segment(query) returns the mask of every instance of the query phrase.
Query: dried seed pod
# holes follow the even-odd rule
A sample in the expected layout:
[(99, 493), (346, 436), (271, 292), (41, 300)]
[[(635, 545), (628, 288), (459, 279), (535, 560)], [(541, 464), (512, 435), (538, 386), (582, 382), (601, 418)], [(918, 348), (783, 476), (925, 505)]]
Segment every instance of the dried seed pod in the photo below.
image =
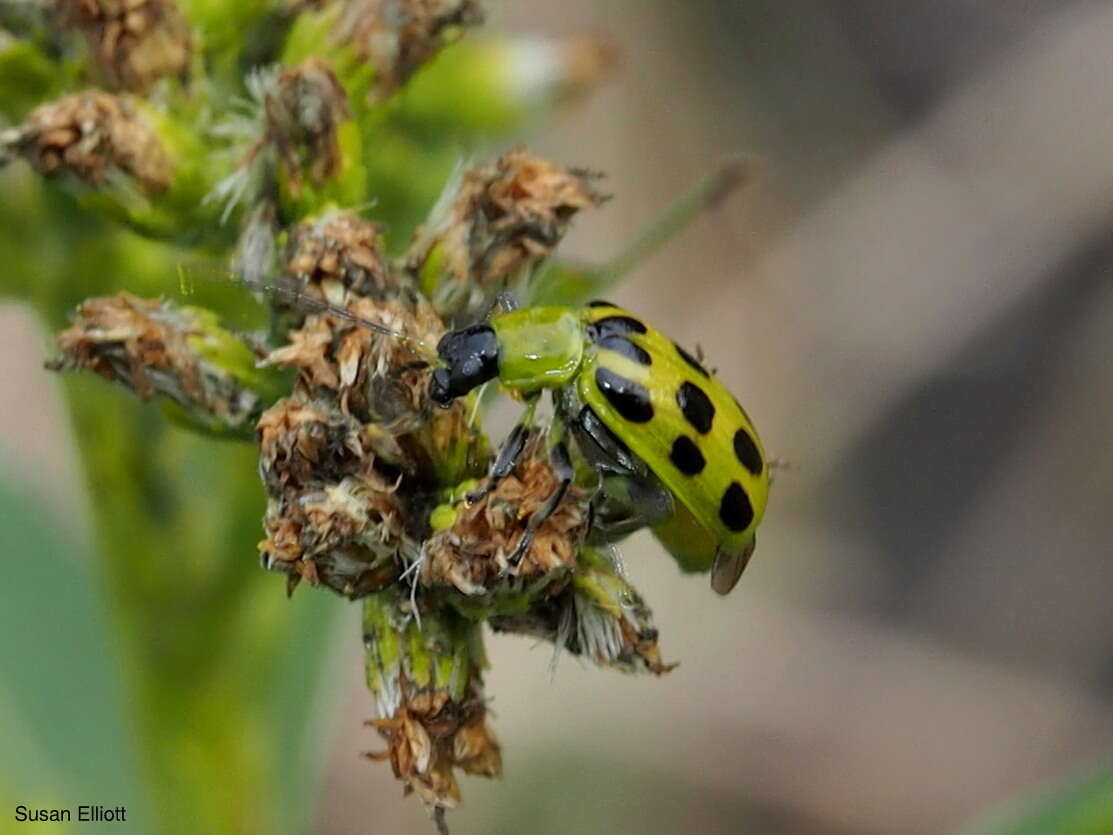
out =
[(353, 599), (381, 589), (397, 580), (406, 554), (416, 552), (403, 530), (403, 505), (392, 490), (385, 490), (363, 479), (348, 477), (337, 483), (285, 493), (269, 501), (263, 524), (268, 537), (259, 544), (264, 567), (306, 580), (312, 585), (320, 584)]
[(104, 185), (112, 174), (120, 172), (136, 184), (145, 193), (156, 194), (170, 187), (172, 175), (171, 162), (158, 136), (129, 99), (96, 90), (89, 90), (67, 96), (40, 106), (31, 112), (22, 126), (0, 135), (0, 145), (10, 153), (22, 156), (40, 173), (48, 177), (68, 173), (90, 186)]
[(520, 634), (548, 641), (574, 655), (586, 657), (600, 665), (631, 673), (647, 672), (660, 675), (671, 671), (677, 665), (663, 663), (657, 643), (658, 632), (653, 623), (651, 611), (635, 588), (617, 571), (612, 563), (592, 547), (583, 547), (569, 587), (563, 589), (559, 596), (534, 601), (526, 612), (510, 615), (496, 615), (488, 621), (496, 631)]
[(588, 492), (573, 485), (554, 511), (535, 532), (529, 546), (515, 565), (509, 563), (531, 519), (553, 494), (558, 485), (558, 479), (543, 449), (542, 436), (536, 435), (528, 445), (513, 473), (500, 481), (490, 492), (474, 503), (463, 502), (456, 505), (451, 525), (435, 533), (426, 543), (420, 581), (427, 586), (450, 586), (467, 596), (483, 598), (499, 592), (520, 591), (526, 584), (559, 582), (566, 579), (576, 564), (577, 554), (588, 528)]
[(364, 639), (368, 686), (376, 700), (377, 719), (367, 722), (387, 741), (387, 751), (367, 756), (390, 761), (396, 777), (404, 782), (408, 790), (416, 792), (430, 810), (442, 812), (459, 804), (460, 794), (454, 770), (458, 768), (470, 774), (494, 778), (501, 775), (501, 750), (487, 722), (480, 670), (485, 664), (478, 625), (442, 608), (415, 619), (403, 590), (392, 588), (364, 599)]
[(468, 170), (448, 190), (411, 246), (407, 259), (408, 268), (419, 277), (421, 286), (442, 313), (468, 316), (481, 312), (485, 302), (547, 257), (565, 234), (572, 217), (580, 210), (598, 204), (603, 198), (591, 187), (591, 175), (582, 171), (567, 169), (519, 149), (505, 154), (493, 163)]
[(346, 475), (373, 473), (374, 458), (361, 444), (359, 423), (351, 418), (337, 413), (322, 404), (306, 403), (294, 398), (283, 398), (263, 413), (256, 426), (260, 450), (260, 473), (269, 492), (276, 496), (289, 489), (298, 490), (307, 486), (336, 482)]
[(319, 58), (310, 58), (297, 67), (284, 69), (276, 77), (274, 88), (265, 95), (264, 104), (267, 126), (267, 140), (273, 143), (285, 168), (287, 181), (295, 193), (301, 188), (301, 172), (307, 165), (311, 182), (318, 186), (340, 170), (342, 159), (338, 132), (340, 123), (351, 118), (344, 89), (327, 63)]
[(209, 429), (243, 432), (249, 428), (275, 390), (277, 383), (255, 368), (255, 355), (231, 333), (220, 328), (212, 312), (186, 307), (179, 308), (161, 300), (142, 300), (124, 292), (113, 296), (86, 300), (77, 310), (74, 325), (56, 337), (63, 356), (49, 364), (55, 370), (88, 369), (128, 387), (145, 400), (161, 394), (184, 408), (184, 414)]
[(483, 19), (477, 0), (340, 0), (340, 11), (333, 29), (333, 36), (338, 42), (351, 45), (362, 59), (376, 68), (375, 91), (379, 98), (387, 97), (408, 80), (417, 69), (439, 52), (458, 28), (479, 24)]
[(366, 322), (375, 323), (403, 337), (375, 332), (359, 324), (328, 313), (315, 314), (306, 318), (303, 327), (290, 333), (290, 344), (271, 352), (266, 361), (271, 364), (295, 367), (299, 372), (299, 388), (310, 399), (320, 396), (336, 397), (341, 412), (386, 425), (395, 431), (420, 427), (433, 407), (428, 397), (431, 356), (443, 332), (443, 323), (427, 304), (418, 301), (415, 310), (393, 299), (375, 300), (353, 296), (347, 299), (346, 309)]
[(143, 93), (161, 78), (176, 77), (184, 79), (188, 72), (193, 50), (192, 35), (188, 22), (171, 0), (55, 0), (62, 20), (83, 33), (98, 67), (109, 87)]
[(300, 280), (307, 295), (342, 306), (346, 300), (346, 291), (361, 296), (381, 297), (388, 284), (388, 270), (383, 253), (380, 227), (349, 212), (331, 212), (316, 220), (299, 224), (290, 232), (287, 256), (286, 272)]
[(228, 143), (217, 151), (230, 165), (210, 188), (205, 198), (206, 206), (221, 206), (224, 221), (234, 212), (255, 209), (262, 201), (273, 201), (283, 217), (297, 218), (315, 215), (333, 205), (354, 205), (366, 199), (366, 170), (363, 165), (360, 129), (351, 119), (347, 93), (329, 63), (314, 55), (291, 67), (266, 66), (253, 69), (243, 78), (248, 94), (221, 113), (209, 132)]
[(398, 494), (398, 471), (387, 459), (405, 460), (394, 439), (373, 426), (364, 426), (323, 403), (312, 404), (288, 397), (267, 410), (259, 420), (260, 472), (270, 497), (263, 525), (268, 537), (259, 545), (265, 567), (330, 588), (353, 599), (396, 581), (405, 557), (417, 552), (406, 531), (405, 503)]

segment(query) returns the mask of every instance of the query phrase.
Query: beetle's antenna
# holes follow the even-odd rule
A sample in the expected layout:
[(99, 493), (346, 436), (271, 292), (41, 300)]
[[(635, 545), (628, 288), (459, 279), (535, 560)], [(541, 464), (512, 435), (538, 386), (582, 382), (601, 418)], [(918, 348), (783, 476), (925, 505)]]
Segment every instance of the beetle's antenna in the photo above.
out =
[[(350, 310), (306, 294), (298, 288), (277, 282), (268, 282), (247, 277), (228, 270), (223, 273), (227, 282), (268, 294), (283, 296), (311, 311), (332, 315), (374, 332), (400, 339), (415, 345), (424, 353), (431, 353), (431, 349), (425, 342), (353, 313)], [(188, 268), (184, 265), (178, 264), (179, 282), (183, 293), (188, 292), (187, 273)]]

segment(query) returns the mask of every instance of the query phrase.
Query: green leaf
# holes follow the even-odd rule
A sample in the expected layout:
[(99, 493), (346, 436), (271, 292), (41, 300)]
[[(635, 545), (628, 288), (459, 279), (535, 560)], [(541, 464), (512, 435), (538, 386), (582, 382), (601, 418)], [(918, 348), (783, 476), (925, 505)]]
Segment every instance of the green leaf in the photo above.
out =
[(1015, 806), (961, 830), (964, 835), (1108, 835), (1113, 832), (1113, 761), (1107, 761), (1095, 770), (1056, 787), (1040, 792), (1036, 798), (1028, 797)]
[(109, 613), (105, 611), (87, 549), (78, 543), (72, 523), (61, 517), (45, 498), (37, 495), (7, 467), (0, 466), (0, 551), (4, 556), (5, 580), (0, 585), (0, 740), (0, 782), (12, 802), (67, 807), (90, 802), (125, 806), (138, 831), (147, 831), (133, 739), (121, 682), (120, 648), (115, 639)]

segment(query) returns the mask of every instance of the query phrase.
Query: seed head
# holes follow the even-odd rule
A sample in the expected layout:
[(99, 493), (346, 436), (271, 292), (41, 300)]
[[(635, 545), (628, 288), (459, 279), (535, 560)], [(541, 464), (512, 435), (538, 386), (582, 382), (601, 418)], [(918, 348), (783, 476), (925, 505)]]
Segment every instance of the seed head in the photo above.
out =
[(170, 187), (172, 176), (171, 164), (157, 135), (127, 98), (95, 90), (86, 90), (40, 106), (31, 112), (22, 126), (0, 135), (0, 145), (9, 152), (23, 156), (41, 175), (56, 176), (67, 173), (92, 186), (101, 186), (116, 172), (123, 174), (150, 195)]
[(504, 289), (515, 279), (528, 277), (528, 270), (550, 255), (565, 233), (573, 216), (580, 210), (601, 203), (602, 197), (591, 187), (591, 175), (579, 170), (567, 169), (518, 149), (504, 155), (493, 163), (466, 171), (450, 188), (411, 247), (407, 260), (409, 268), (421, 278), (423, 286), (431, 286), (435, 304), (442, 312), (475, 316), (492, 295)]
[(80, 30), (84, 35), (94, 59), (109, 87), (140, 93), (146, 92), (159, 79), (177, 76), (184, 79), (188, 72), (193, 50), (192, 35), (188, 22), (171, 0), (55, 0), (62, 21)]
[(179, 308), (160, 300), (142, 300), (124, 292), (113, 296), (86, 300), (77, 310), (74, 324), (56, 337), (62, 355), (48, 365), (55, 370), (87, 369), (127, 386), (146, 401), (158, 394), (170, 398), (202, 422), (233, 430), (246, 428), (261, 412), (265, 395), (247, 386), (255, 381), (254, 356), (244, 344), (218, 326), (212, 313), (192, 308)]
[(342, 305), (346, 297), (345, 291), (360, 296), (381, 296), (388, 285), (388, 269), (383, 255), (381, 230), (377, 225), (348, 212), (332, 212), (316, 220), (299, 224), (291, 231), (287, 255), (286, 271), (299, 279), (308, 295)]
[(545, 454), (540, 436), (536, 436), (527, 447), (513, 473), (500, 481), (489, 493), (473, 503), (463, 502), (456, 507), (454, 522), (450, 527), (434, 534), (426, 543), (426, 557), (421, 576), (422, 583), (428, 586), (450, 586), (468, 596), (482, 596), (506, 589), (511, 583), (519, 589), (538, 580), (553, 581), (566, 580), (575, 565), (578, 551), (587, 531), (587, 491), (572, 486), (555, 510), (535, 532), (529, 546), (514, 565), (509, 562), (526, 531), (531, 519), (557, 490), (558, 480)]
[(408, 80), (413, 73), (446, 45), (460, 28), (475, 25), (483, 20), (477, 0), (340, 0), (342, 7), (333, 35), (340, 42), (353, 45), (360, 56), (376, 68), (375, 92), (379, 98), (386, 98)]
[(311, 182), (317, 186), (338, 172), (342, 163), (338, 133), (340, 122), (351, 118), (344, 89), (327, 63), (321, 58), (310, 58), (297, 67), (284, 69), (277, 75), (274, 88), (266, 94), (264, 104), (267, 126), (267, 139), (274, 144), (292, 190), (296, 192), (300, 187), (303, 168), (307, 166)]

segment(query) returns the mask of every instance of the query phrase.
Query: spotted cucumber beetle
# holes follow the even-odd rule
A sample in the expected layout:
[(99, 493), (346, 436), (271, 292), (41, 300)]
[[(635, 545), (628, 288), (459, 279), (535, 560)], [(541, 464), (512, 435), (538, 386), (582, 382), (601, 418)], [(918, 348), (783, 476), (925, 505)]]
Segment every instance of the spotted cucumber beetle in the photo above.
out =
[(580, 453), (602, 476), (601, 498), (594, 507), (593, 536), (608, 542), (646, 524), (685, 570), (710, 571), (712, 588), (726, 595), (737, 582), (756, 545), (755, 531), (766, 508), (770, 471), (754, 427), (737, 400), (688, 352), (639, 318), (608, 302), (596, 301), (583, 308), (545, 306), (495, 313), (485, 322), (447, 333), (438, 344), (439, 365), (431, 376), (430, 397), (442, 406), (492, 380), (524, 397), (529, 405), (525, 418), (508, 437), (490, 470), (490, 483), (509, 474), (524, 445), (537, 397), (545, 390), (553, 392), (555, 441), (551, 456), (562, 485), (531, 521), (517, 553), (525, 551), (531, 534), (559, 502), (575, 475), (563, 434), (567, 429)]
[[(495, 312), (480, 323), (447, 332), (439, 341), (428, 395), (442, 407), (492, 381), (527, 401), (526, 414), (499, 449), (484, 485), (463, 498), (476, 501), (512, 472), (526, 445), (539, 395), (549, 390), (554, 404), (550, 457), (559, 481), (558, 489), (530, 520), (510, 562), (525, 554), (537, 529), (556, 508), (577, 474), (566, 442), (569, 435), (581, 457), (600, 475), (600, 489), (592, 505), (591, 541), (608, 544), (646, 525), (685, 571), (710, 572), (712, 589), (724, 596), (734, 588), (756, 546), (756, 531), (767, 505), (770, 466), (752, 422), (733, 395), (695, 357), (643, 320), (607, 301), (591, 301), (586, 307), (536, 306)], [(286, 295), (310, 309), (340, 317), (360, 326), (398, 339), (406, 336), (328, 302), (306, 296), (297, 289), (238, 277), (232, 281), (265, 292)]]

